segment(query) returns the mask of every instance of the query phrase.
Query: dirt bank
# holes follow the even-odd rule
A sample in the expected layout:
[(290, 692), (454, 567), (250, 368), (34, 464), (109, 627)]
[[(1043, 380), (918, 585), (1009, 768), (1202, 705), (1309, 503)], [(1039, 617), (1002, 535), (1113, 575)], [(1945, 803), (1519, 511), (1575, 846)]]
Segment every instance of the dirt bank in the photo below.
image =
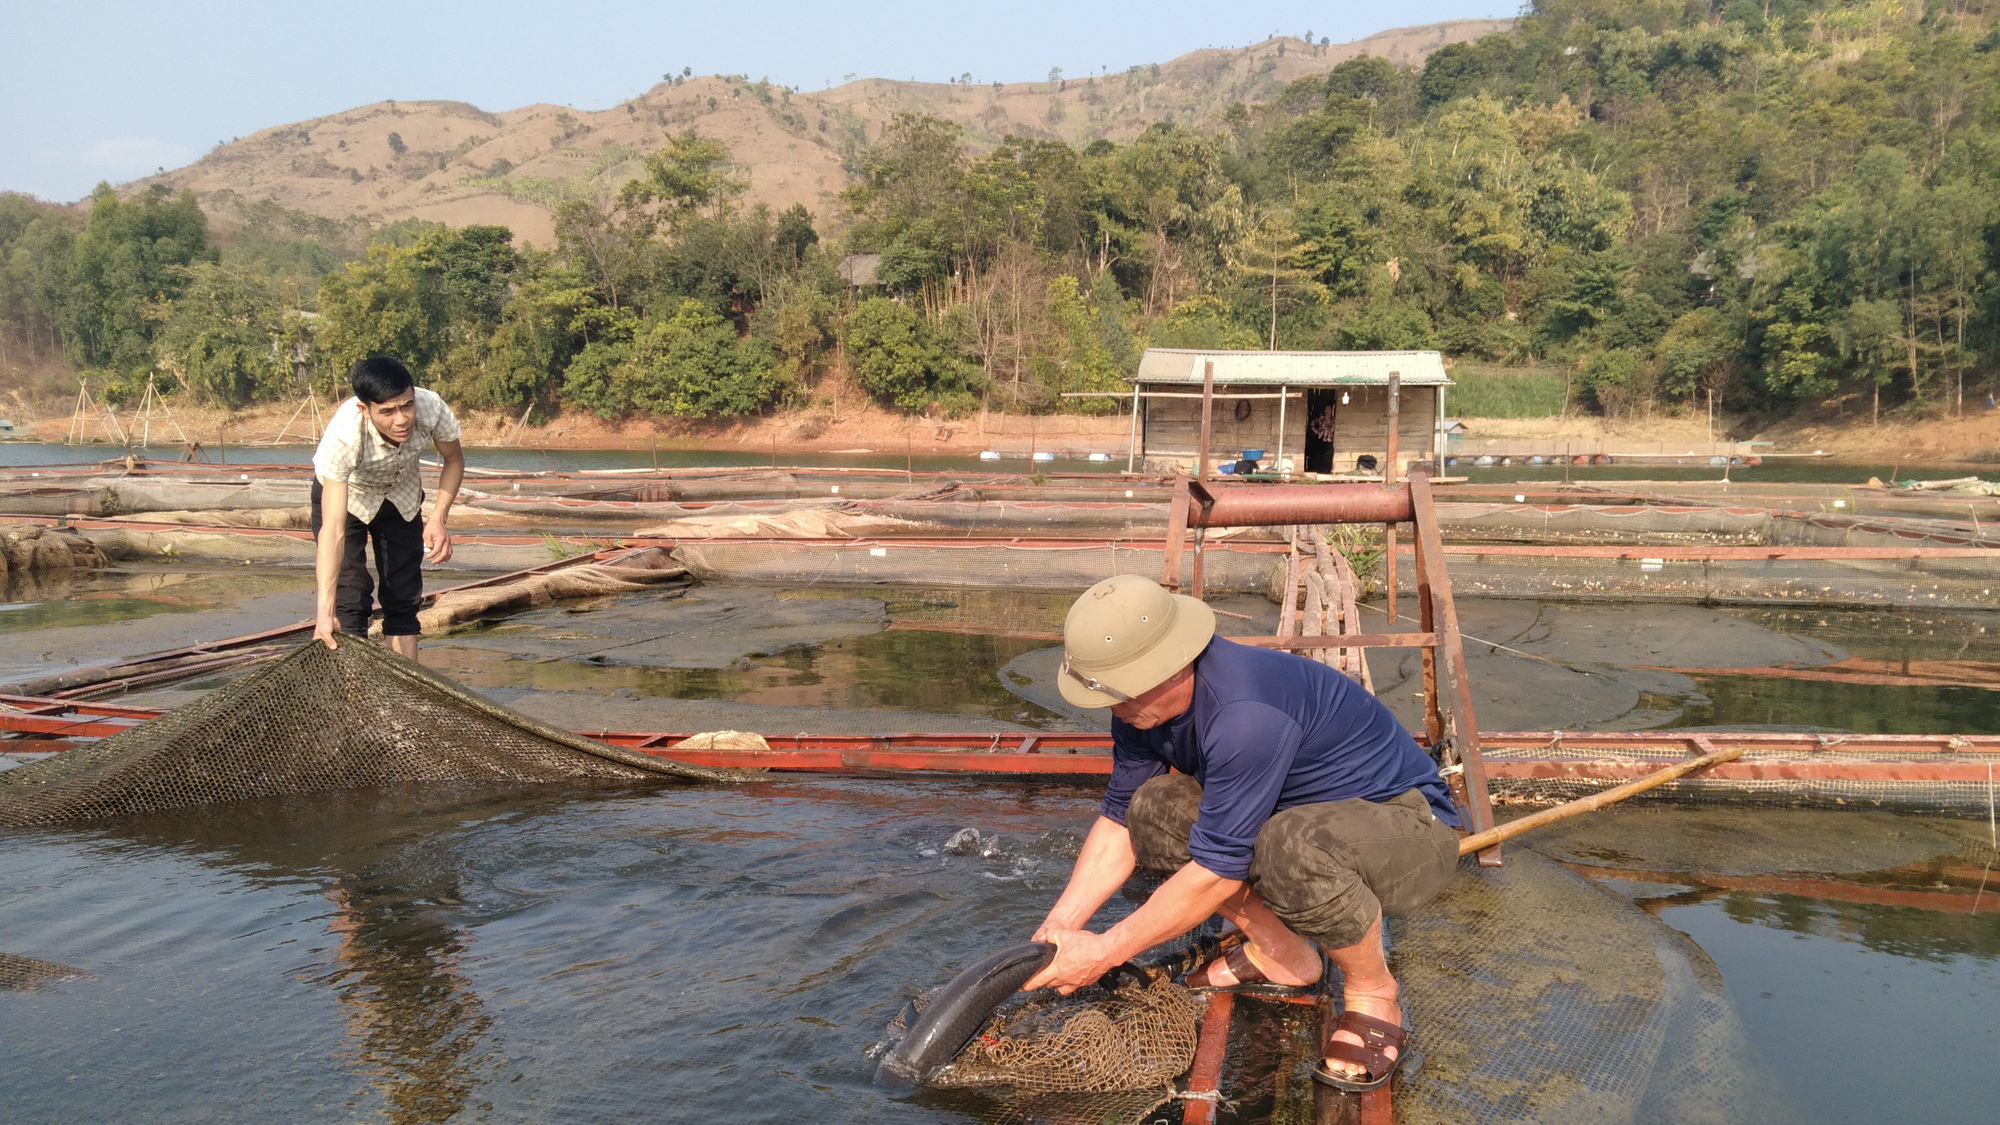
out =
[[(1124, 451), (1131, 420), (1120, 413), (1102, 416), (973, 414), (960, 418), (911, 417), (884, 410), (849, 389), (821, 396), (820, 406), (710, 423), (674, 418), (609, 420), (574, 412), (549, 420), (485, 411), (463, 413), (469, 445), (562, 449), (694, 449), (824, 453), (851, 452), (972, 455), (987, 449)], [(1971, 410), (1959, 419), (1809, 419), (1784, 421), (1751, 436), (1772, 442), (1775, 451), (1804, 452), (1824, 450), (1843, 460), (1887, 463), (2000, 462), (2000, 411)], [(1468, 440), (1573, 441), (1578, 442), (1705, 445), (1712, 437), (1702, 415), (1662, 414), (1619, 419), (1577, 415), (1566, 418), (1465, 418)], [(231, 447), (268, 444), (283, 433), (287, 444), (307, 444), (315, 430), (311, 415), (296, 403), (260, 405), (235, 412), (186, 406), (151, 418), (151, 444), (169, 446), (185, 437), (212, 447), (219, 439)], [(67, 411), (45, 410), (40, 420), (22, 427), (43, 440), (61, 442), (72, 425)], [(101, 414), (86, 425), (85, 435), (116, 443), (117, 435)], [(1719, 419), (1715, 439), (1744, 438), (1746, 429), (1738, 418)], [(145, 421), (121, 410), (118, 424), (135, 439)]]
[[(975, 414), (957, 419), (912, 417), (886, 411), (857, 396), (835, 396), (829, 405), (711, 423), (671, 418), (644, 418), (608, 421), (586, 413), (568, 413), (547, 422), (532, 416), (524, 427), (519, 417), (479, 411), (462, 412), (466, 444), (482, 447), (503, 446), (556, 449), (644, 449), (657, 442), (660, 448), (795, 452), (856, 452), (972, 455), (988, 449), (1124, 449), (1131, 420), (1121, 416), (1031, 416)], [(231, 447), (269, 444), (282, 434), (287, 444), (308, 444), (316, 433), (310, 411), (301, 414), (298, 402), (261, 405), (233, 412), (195, 407), (175, 408), (170, 418), (156, 411), (150, 423), (150, 445), (157, 447), (189, 440), (211, 447), (221, 441)], [(44, 441), (62, 442), (72, 423), (67, 413), (43, 418), (29, 431)], [(86, 436), (119, 444), (118, 434), (100, 415), (85, 427)], [(119, 412), (119, 427), (136, 441), (143, 422), (128, 409)]]

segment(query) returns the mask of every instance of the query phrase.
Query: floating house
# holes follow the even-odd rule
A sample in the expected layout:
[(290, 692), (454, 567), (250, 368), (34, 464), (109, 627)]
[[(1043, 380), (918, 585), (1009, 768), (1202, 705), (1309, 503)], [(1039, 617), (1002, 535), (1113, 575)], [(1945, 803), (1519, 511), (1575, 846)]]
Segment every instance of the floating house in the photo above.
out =
[(1398, 391), (1397, 460), (1400, 473), (1413, 461), (1439, 463), (1444, 391), (1452, 382), (1437, 351), (1306, 352), (1302, 351), (1217, 351), (1153, 348), (1144, 352), (1135, 381), (1136, 422), (1132, 438), (1134, 454), (1152, 472), (1189, 472), (1198, 457), (1205, 369), (1212, 363), (1214, 389), (1209, 450), (1212, 464), (1234, 462), (1243, 450), (1262, 450), (1261, 467), (1296, 473), (1379, 475), (1387, 454), (1390, 385), (1393, 377)]

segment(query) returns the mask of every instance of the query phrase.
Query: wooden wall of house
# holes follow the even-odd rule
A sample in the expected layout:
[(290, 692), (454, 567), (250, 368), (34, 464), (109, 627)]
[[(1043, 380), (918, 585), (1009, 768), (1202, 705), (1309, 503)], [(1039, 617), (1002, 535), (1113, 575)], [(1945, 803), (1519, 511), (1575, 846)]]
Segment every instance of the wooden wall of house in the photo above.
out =
[[(1388, 398), (1386, 386), (1349, 387), (1350, 402), (1337, 407), (1334, 446), (1334, 472), (1351, 471), (1359, 454), (1372, 454), (1380, 460), (1386, 455)], [(1435, 388), (1404, 388), (1399, 397), (1398, 434), (1398, 460), (1405, 464), (1412, 460), (1428, 459), (1432, 451), (1435, 422)]]
[[(1244, 448), (1263, 448), (1268, 457), (1277, 457), (1280, 446), (1278, 428), (1280, 412), (1278, 398), (1230, 400), (1218, 398), (1213, 409), (1210, 447), (1213, 460), (1234, 460)], [(1191, 462), (1198, 452), (1201, 414), (1200, 399), (1144, 399), (1143, 453), (1148, 456), (1188, 458)], [(1296, 460), (1301, 456), (1305, 434), (1303, 391), (1297, 391), (1285, 404), (1284, 456)], [(1226, 390), (1257, 394), (1276, 394), (1279, 388), (1256, 386), (1218, 388), (1219, 393)], [(1248, 407), (1248, 418), (1237, 420), (1238, 402)]]
[[(1303, 389), (1293, 389), (1294, 397), (1286, 400), (1282, 446), (1278, 436), (1279, 403), (1277, 399), (1217, 400), (1213, 414), (1210, 447), (1213, 460), (1233, 459), (1243, 448), (1264, 448), (1267, 457), (1285, 456), (1302, 469), (1307, 431), (1307, 401)], [(1366, 452), (1381, 458), (1386, 451), (1387, 389), (1379, 386), (1347, 387), (1351, 402), (1336, 409), (1335, 472), (1352, 471), (1357, 456)], [(1142, 456), (1192, 461), (1198, 451), (1201, 405), (1199, 399), (1144, 399)], [(1398, 429), (1400, 462), (1429, 458), (1432, 450), (1436, 400), (1435, 387), (1414, 387), (1401, 391)], [(1248, 402), (1250, 416), (1240, 421), (1235, 417), (1237, 401)], [(1253, 393), (1276, 393), (1273, 387), (1228, 388)]]

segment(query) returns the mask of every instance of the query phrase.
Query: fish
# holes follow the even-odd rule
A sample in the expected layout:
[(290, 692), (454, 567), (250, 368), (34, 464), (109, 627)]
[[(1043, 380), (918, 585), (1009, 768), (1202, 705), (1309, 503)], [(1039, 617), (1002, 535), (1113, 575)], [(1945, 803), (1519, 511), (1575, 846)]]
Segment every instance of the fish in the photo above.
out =
[[(1000, 1006), (1054, 959), (1056, 948), (1052, 943), (1031, 942), (1001, 951), (963, 971), (935, 995), (919, 1013), (913, 1005), (905, 1008), (906, 1035), (879, 1063), (874, 1076), (875, 1086), (904, 1092), (926, 1083), (937, 1069), (954, 1060)], [(1128, 979), (1144, 987), (1161, 978), (1174, 979), (1218, 955), (1220, 946), (1215, 934), (1203, 930), (1184, 945), (1116, 966), (1105, 974), (1104, 984)]]
[(999, 1006), (1053, 960), (1057, 946), (1044, 942), (1029, 942), (1003, 950), (964, 970), (932, 998), (901, 1040), (880, 1062), (874, 1074), (875, 1086), (893, 1090), (910, 1090), (922, 1084), (933, 1071), (954, 1059)]

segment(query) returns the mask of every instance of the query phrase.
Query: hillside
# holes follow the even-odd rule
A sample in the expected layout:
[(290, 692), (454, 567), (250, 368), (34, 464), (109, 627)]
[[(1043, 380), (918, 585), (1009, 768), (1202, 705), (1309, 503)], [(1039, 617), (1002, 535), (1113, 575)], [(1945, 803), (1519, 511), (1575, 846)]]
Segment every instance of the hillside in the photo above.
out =
[(541, 103), (494, 114), (460, 102), (384, 102), (269, 129), (216, 148), (195, 163), (127, 186), (126, 191), (156, 183), (193, 190), (204, 202), (274, 200), (285, 208), (332, 219), (359, 216), (375, 224), (413, 217), (455, 224), (492, 223), (510, 226), (520, 240), (546, 246), (552, 238), (551, 207), (569, 194), (614, 189), (668, 136), (688, 129), (725, 142), (752, 199), (781, 208), (800, 202), (825, 219), (847, 177), (843, 165), (900, 111), (927, 114), (959, 123), (977, 148), (1010, 134), (1084, 142), (1131, 137), (1158, 120), (1197, 122), (1215, 117), (1231, 103), (1264, 101), (1292, 81), (1365, 54), (1415, 66), (1440, 47), (1506, 29), (1512, 20), (1465, 20), (1387, 31), (1351, 43), (1321, 47), (1283, 36), (1244, 48), (1206, 50), (1117, 74), (1044, 82), (980, 85), (865, 79), (811, 94), (735, 77), (701, 77), (660, 84), (631, 100), (594, 113)]

